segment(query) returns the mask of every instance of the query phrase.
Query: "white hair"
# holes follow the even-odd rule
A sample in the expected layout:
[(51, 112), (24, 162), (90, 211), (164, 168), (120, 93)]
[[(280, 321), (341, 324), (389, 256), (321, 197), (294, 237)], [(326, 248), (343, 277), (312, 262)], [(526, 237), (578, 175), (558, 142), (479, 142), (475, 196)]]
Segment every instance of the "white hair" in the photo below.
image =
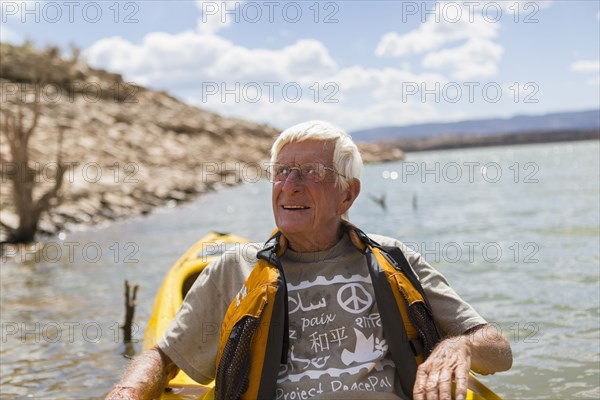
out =
[(335, 185), (342, 190), (347, 190), (349, 183), (352, 179), (359, 179), (363, 166), (362, 158), (356, 145), (349, 134), (340, 128), (324, 121), (312, 120), (292, 126), (281, 133), (274, 143), (271, 149), (271, 166), (275, 163), (280, 150), (288, 143), (299, 142), (307, 140), (334, 141), (335, 145), (333, 153), (333, 162), (335, 170), (344, 176), (335, 175)]

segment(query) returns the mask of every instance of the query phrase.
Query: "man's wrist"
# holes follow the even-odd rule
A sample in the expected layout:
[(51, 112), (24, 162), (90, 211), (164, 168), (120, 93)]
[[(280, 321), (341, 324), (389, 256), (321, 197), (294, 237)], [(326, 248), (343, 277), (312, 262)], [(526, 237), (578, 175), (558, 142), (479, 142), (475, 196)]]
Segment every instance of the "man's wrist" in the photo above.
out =
[(446, 341), (448, 345), (458, 350), (460, 348), (465, 349), (468, 354), (471, 354), (473, 347), (473, 343), (471, 335), (467, 334), (463, 334), (461, 335), (448, 337), (442, 340), (439, 344), (441, 344)]
[(125, 385), (116, 385), (107, 396), (105, 400), (118, 399), (137, 399), (141, 398), (140, 395), (140, 391), (137, 387)]

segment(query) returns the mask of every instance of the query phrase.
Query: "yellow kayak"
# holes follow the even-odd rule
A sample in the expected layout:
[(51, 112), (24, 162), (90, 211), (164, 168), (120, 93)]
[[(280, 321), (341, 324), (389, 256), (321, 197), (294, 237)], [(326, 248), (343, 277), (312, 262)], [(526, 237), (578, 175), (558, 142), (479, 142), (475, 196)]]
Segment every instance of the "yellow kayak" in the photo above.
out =
[[(235, 235), (211, 232), (199, 240), (184, 253), (168, 271), (156, 295), (152, 311), (144, 338), (142, 349), (146, 350), (156, 345), (181, 306), (186, 293), (191, 287), (202, 270), (213, 260), (217, 258), (227, 250), (241, 243), (249, 243), (247, 239)], [(177, 376), (170, 381), (167, 388), (161, 398), (166, 400), (170, 399), (185, 400), (196, 400), (200, 398), (204, 400), (212, 400), (214, 392), (214, 382), (207, 385), (199, 384), (181, 370)], [(501, 398), (479, 381), (472, 373), (469, 378), (469, 389), (467, 395), (467, 400), (501, 400)]]
[[(181, 306), (185, 295), (203, 269), (213, 260), (219, 257), (224, 252), (239, 243), (247, 243), (248, 240), (234, 235), (211, 232), (199, 240), (184, 253), (168, 271), (157, 293), (142, 346), (143, 350), (153, 347), (159, 340), (163, 334)], [(196, 382), (181, 370), (176, 377), (169, 382), (168, 388), (163, 395), (161, 399), (198, 399), (207, 393), (213, 394), (210, 388), (214, 387), (214, 382), (208, 385), (202, 385)]]

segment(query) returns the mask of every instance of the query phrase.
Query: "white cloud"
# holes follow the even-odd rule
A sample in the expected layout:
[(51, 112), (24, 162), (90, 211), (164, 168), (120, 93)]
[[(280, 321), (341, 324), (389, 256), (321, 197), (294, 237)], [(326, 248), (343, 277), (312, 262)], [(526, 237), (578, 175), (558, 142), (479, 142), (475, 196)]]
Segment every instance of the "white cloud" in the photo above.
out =
[[(554, 0), (513, 0), (509, 1), (504, 1), (500, 3), (504, 6), (504, 9), (513, 13), (517, 12), (517, 11), (521, 14), (529, 14), (533, 18), (533, 13), (537, 12), (537, 10), (544, 9), (550, 7), (554, 2)], [(491, 0), (489, 1), (497, 3), (497, 0)]]
[(349, 101), (355, 98), (362, 98), (364, 107), (374, 103), (400, 101), (407, 104), (413, 102), (421, 102), (420, 88), (434, 88), (447, 82), (446, 78), (438, 74), (432, 73), (415, 74), (409, 71), (395, 68), (367, 69), (360, 66), (355, 66), (342, 69), (331, 77), (340, 87), (340, 101)]
[(330, 74), (338, 67), (324, 45), (318, 41), (310, 39), (304, 39), (278, 50), (253, 49), (236, 45), (228, 40), (216, 35), (187, 31), (176, 34), (156, 32), (146, 35), (141, 44), (137, 45), (119, 37), (113, 37), (100, 40), (93, 44), (85, 53), (87, 60), (94, 65), (121, 72), (133, 80), (163, 87), (173, 87), (194, 85), (206, 80), (227, 82), (244, 81), (265, 81), (300, 80), (303, 84)]
[(428, 19), (416, 28), (402, 35), (392, 32), (383, 35), (376, 48), (375, 54), (380, 57), (402, 57), (414, 54), (424, 54), (422, 61), (423, 67), (436, 70), (447, 68), (451, 70), (452, 77), (463, 80), (493, 76), (498, 73), (498, 66), (503, 53), (503, 47), (494, 41), (498, 35), (500, 22), (485, 13), (480, 12), (486, 3), (476, 3), (478, 7), (470, 8), (457, 2), (452, 2), (452, 8), (446, 9), (447, 4), (439, 2), (435, 4), (440, 15), (428, 15)]
[[(412, 53), (421, 53), (440, 47), (445, 41), (444, 37), (433, 32), (424, 33), (425, 29), (420, 29), (401, 35), (394, 32), (389, 32), (382, 36), (375, 50), (375, 54), (380, 57), (400, 57), (408, 55)], [(423, 36), (427, 36), (427, 40), (420, 40)], [(428, 27), (428, 25), (424, 24), (420, 27)]]
[[(282, 128), (300, 120), (310, 118), (322, 118), (334, 121), (350, 129), (380, 124), (423, 122), (435, 113), (435, 108), (422, 102), (419, 95), (403, 96), (407, 85), (433, 87), (436, 82), (445, 82), (445, 78), (437, 73), (415, 74), (404, 68), (365, 68), (359, 65), (342, 68), (337, 64), (324, 44), (314, 39), (302, 39), (278, 49), (251, 48), (238, 45), (217, 35), (187, 31), (176, 34), (155, 32), (145, 36), (141, 43), (136, 44), (119, 37), (106, 38), (95, 43), (84, 53), (92, 65), (121, 73), (128, 80), (159, 89), (168, 89), (201, 107), (227, 115), (276, 124)], [(295, 102), (284, 97), (295, 97), (298, 87), (300, 91), (299, 101)], [(255, 98), (256, 89), (262, 92), (257, 102), (249, 101)], [(275, 99), (269, 99), (271, 86)], [(284, 93), (285, 84), (289, 86), (289, 92)]]
[[(359, 66), (342, 68), (316, 82), (307, 80), (307, 84), (302, 86), (301, 99), (296, 102), (283, 99), (270, 103), (264, 91), (260, 102), (254, 104), (243, 100), (239, 102), (233, 101), (233, 97), (229, 95), (229, 101), (224, 102), (218, 97), (211, 97), (208, 102), (194, 102), (198, 105), (229, 116), (245, 116), (255, 121), (272, 123), (282, 129), (307, 119), (323, 119), (352, 130), (379, 125), (397, 124), (402, 125), (423, 122), (437, 118), (437, 105), (432, 102), (423, 102), (420, 92), (406, 95), (407, 85), (411, 85), (409, 89), (426, 87), (433, 88), (437, 82), (445, 83), (445, 78), (436, 74), (413, 74), (407, 71), (391, 68), (378, 69)], [(281, 92), (282, 86), (278, 86), (274, 91)], [(318, 89), (319, 97), (315, 98)]]
[(570, 68), (574, 72), (586, 73), (589, 72), (600, 72), (600, 61), (596, 60), (580, 60), (571, 64)]
[[(347, 102), (332, 103), (314, 102), (311, 96), (306, 96), (296, 103), (282, 101), (270, 103), (266, 100), (256, 104), (245, 102), (236, 103), (232, 101), (216, 106), (208, 104), (210, 110), (218, 112), (223, 115), (233, 117), (246, 116), (244, 117), (260, 123), (268, 123), (284, 129), (297, 123), (310, 119), (318, 119), (325, 120), (351, 131), (375, 126), (390, 125), (401, 125), (423, 123), (439, 117), (436, 106), (430, 103), (424, 103), (419, 101), (402, 102), (400, 98), (374, 102), (362, 107), (349, 106)], [(207, 104), (192, 100), (191, 103), (207, 109)]]
[[(435, 50), (447, 44), (463, 40), (476, 39), (486, 39), (490, 40), (496, 38), (502, 21), (527, 18), (535, 18), (539, 10), (550, 7), (554, 0), (517, 0), (507, 1), (487, 0), (479, 2), (447, 2), (437, 1), (433, 6), (426, 6), (422, 3), (421, 17), (427, 15), (427, 19), (417, 28), (402, 35), (395, 32), (389, 32), (382, 36), (375, 50), (375, 54), (380, 57), (401, 57), (412, 54), (419, 54)], [(433, 13), (423, 14), (424, 9)]]
[(580, 61), (573, 62), (570, 66), (571, 71), (582, 74), (591, 74), (591, 76), (586, 80), (587, 84), (593, 86), (600, 85), (600, 61), (596, 60), (578, 60)]
[(88, 62), (99, 66), (103, 66), (120, 71), (127, 69), (131, 70), (135, 70), (141, 58), (137, 47), (128, 41), (120, 37), (109, 37), (95, 42), (91, 49), (86, 50), (84, 54)]
[(197, 22), (197, 28), (199, 32), (206, 34), (214, 34), (221, 30), (226, 28), (231, 25), (232, 15), (226, 13), (229, 11), (239, 10), (239, 8), (245, 0), (224, 0), (218, 1), (196, 0), (196, 6), (201, 11), (201, 15)]
[(387, 33), (380, 40), (375, 51), (376, 55), (380, 57), (400, 57), (412, 54), (419, 54), (438, 49), (443, 45), (472, 38), (491, 39), (496, 37), (499, 27), (499, 23), (486, 21), (481, 13), (471, 13), (467, 7), (460, 7), (461, 14), (451, 15), (437, 19), (431, 16), (417, 28), (405, 34), (400, 35), (394, 32)]
[(458, 47), (452, 48), (430, 53), (424, 57), (422, 62), (424, 67), (433, 69), (452, 68), (451, 76), (462, 81), (474, 78), (492, 77), (498, 73), (498, 63), (500, 62), (503, 50), (501, 46), (489, 40), (471, 38), (464, 44)]
[[(329, 117), (334, 119), (336, 124), (350, 130), (356, 130), (375, 126), (406, 125), (422, 123), (434, 120), (439, 117), (436, 107), (430, 103), (414, 102), (406, 103), (398, 99), (376, 102), (359, 110), (352, 110), (341, 107), (337, 112)], [(368, 115), (368, 119), (364, 117)]]
[[(99, 40), (86, 50), (85, 55), (91, 65), (122, 73), (127, 80), (158, 89), (167, 89), (197, 106), (229, 116), (269, 123), (284, 128), (300, 121), (313, 118), (329, 120), (351, 130), (375, 125), (420, 123), (436, 117), (437, 106), (422, 100), (420, 93), (406, 94), (408, 84), (411, 90), (443, 84), (448, 80), (438, 73), (414, 74), (405, 63), (401, 68), (367, 68), (357, 65), (340, 68), (323, 42), (313, 39), (299, 39), (287, 45), (274, 49), (253, 48), (239, 45), (218, 35), (218, 31), (228, 26), (206, 3), (197, 2), (199, 7), (211, 12), (203, 22), (201, 18), (196, 29), (174, 34), (159, 32), (148, 33), (140, 43), (133, 43), (120, 37), (112, 37)], [(485, 25), (466, 26), (475, 36), (478, 32), (484, 37), (495, 36)], [(449, 28), (458, 39), (468, 37), (462, 31)], [(438, 37), (446, 37), (444, 29), (435, 28)], [(287, 98), (297, 95), (300, 90), (298, 100)], [(286, 84), (290, 90), (285, 92)]]

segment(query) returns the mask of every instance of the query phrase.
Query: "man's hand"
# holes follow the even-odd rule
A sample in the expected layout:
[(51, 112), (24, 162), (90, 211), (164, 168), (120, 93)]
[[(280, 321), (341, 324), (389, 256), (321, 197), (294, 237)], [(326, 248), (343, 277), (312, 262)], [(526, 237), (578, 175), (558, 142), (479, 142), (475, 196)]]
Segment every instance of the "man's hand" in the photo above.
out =
[(481, 325), (460, 336), (447, 338), (441, 341), (434, 349), (426, 361), (418, 367), (413, 394), (415, 400), (450, 400), (452, 396), (452, 382), (456, 382), (455, 400), (464, 400), (466, 396), (469, 372), (472, 368), (476, 372), (483, 374), (491, 374), (496, 372), (508, 370), (512, 364), (512, 352), (508, 342), (493, 325)]
[(106, 395), (106, 400), (130, 400), (153, 399), (159, 397), (167, 383), (176, 375), (179, 370), (168, 356), (161, 350), (155, 346), (134, 359), (127, 369), (121, 381)]
[(424, 363), (421, 364), (418, 368), (413, 392), (414, 400), (450, 400), (452, 393), (452, 381), (456, 380), (456, 400), (464, 400), (466, 396), (468, 376), (471, 364), (471, 350), (468, 336), (460, 336), (445, 339), (438, 344)]

